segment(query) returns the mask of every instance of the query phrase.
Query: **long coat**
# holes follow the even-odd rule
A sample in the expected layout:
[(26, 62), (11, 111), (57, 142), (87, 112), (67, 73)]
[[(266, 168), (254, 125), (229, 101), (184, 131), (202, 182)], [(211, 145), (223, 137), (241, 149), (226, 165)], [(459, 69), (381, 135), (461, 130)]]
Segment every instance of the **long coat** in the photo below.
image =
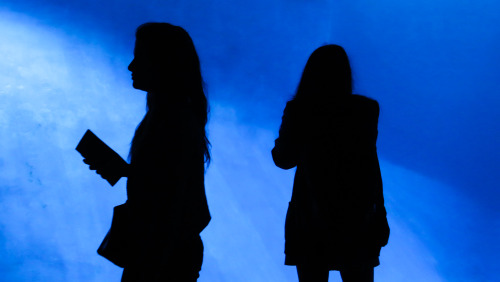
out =
[(314, 262), (338, 270), (346, 267), (367, 266), (375, 266), (379, 264), (380, 249), (387, 243), (389, 232), (384, 204), (381, 176), (376, 148), (379, 107), (377, 102), (360, 95), (351, 95), (333, 102), (320, 104), (314, 103), (301, 104), (297, 99), (287, 103), (283, 116), (278, 138), (272, 151), (273, 160), (278, 167), (285, 169), (297, 167), (294, 181), (292, 197), (287, 213), (285, 227), (285, 264), (292, 265)]
[(149, 259), (153, 260), (168, 259), (164, 257), (172, 253), (187, 240), (195, 241), (199, 234), (208, 224), (211, 219), (206, 198), (204, 183), (204, 136), (203, 125), (200, 125), (190, 103), (177, 101), (172, 103), (160, 112), (150, 110), (136, 132), (135, 148), (131, 152), (130, 173), (127, 184), (127, 203), (132, 221), (131, 235), (134, 253), (133, 257), (139, 260)]

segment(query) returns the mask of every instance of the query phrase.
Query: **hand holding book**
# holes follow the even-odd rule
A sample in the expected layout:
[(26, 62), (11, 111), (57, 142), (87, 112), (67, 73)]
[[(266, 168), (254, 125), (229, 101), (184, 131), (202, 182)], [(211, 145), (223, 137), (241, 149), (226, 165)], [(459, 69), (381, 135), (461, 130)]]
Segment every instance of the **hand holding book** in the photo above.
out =
[(96, 170), (96, 173), (107, 180), (113, 187), (120, 178), (128, 176), (129, 164), (125, 161), (114, 151), (89, 130), (87, 131), (80, 141), (76, 149), (84, 158), (84, 163), (88, 164), (90, 170)]
[(115, 160), (117, 159), (101, 160), (97, 161), (88, 159), (84, 159), (83, 162), (89, 165), (89, 170), (95, 170), (97, 174), (101, 175), (101, 177), (107, 180), (112, 186), (115, 185), (111, 183), (115, 178), (128, 177), (128, 169), (129, 165), (126, 163)]

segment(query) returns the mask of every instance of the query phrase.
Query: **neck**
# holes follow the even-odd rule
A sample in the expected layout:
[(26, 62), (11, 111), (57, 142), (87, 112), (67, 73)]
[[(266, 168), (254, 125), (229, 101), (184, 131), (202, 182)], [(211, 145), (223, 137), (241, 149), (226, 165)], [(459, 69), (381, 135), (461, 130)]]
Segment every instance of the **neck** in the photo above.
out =
[(147, 106), (149, 110), (153, 110), (156, 108), (160, 108), (171, 105), (178, 104), (190, 103), (191, 99), (187, 96), (181, 95), (172, 95), (171, 93), (165, 92), (154, 92), (152, 91), (147, 93)]

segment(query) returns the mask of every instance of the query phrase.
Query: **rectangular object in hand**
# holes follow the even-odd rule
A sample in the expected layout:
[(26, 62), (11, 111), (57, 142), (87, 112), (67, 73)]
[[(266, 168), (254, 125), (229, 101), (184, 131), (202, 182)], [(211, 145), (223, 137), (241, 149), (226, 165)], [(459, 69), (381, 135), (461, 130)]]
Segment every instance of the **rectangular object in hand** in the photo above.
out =
[[(113, 150), (101, 140), (91, 131), (88, 129), (78, 144), (76, 149), (83, 157), (91, 162), (107, 161), (115, 159), (118, 162), (126, 162)], [(121, 176), (116, 176), (107, 178), (105, 179), (113, 186), (117, 183)]]

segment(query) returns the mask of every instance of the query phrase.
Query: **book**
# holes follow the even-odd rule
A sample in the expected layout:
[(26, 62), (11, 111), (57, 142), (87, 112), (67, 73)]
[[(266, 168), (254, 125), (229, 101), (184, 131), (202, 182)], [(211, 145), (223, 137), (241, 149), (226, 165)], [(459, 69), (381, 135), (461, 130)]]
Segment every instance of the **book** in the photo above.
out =
[[(127, 165), (126, 161), (122, 159), (120, 155), (113, 150), (94, 134), (91, 130), (87, 130), (77, 145), (76, 150), (86, 159), (90, 162), (107, 162), (109, 161), (113, 163), (119, 164), (123, 162), (125, 166)], [(122, 176), (110, 176), (105, 178), (111, 186), (115, 185)]]

